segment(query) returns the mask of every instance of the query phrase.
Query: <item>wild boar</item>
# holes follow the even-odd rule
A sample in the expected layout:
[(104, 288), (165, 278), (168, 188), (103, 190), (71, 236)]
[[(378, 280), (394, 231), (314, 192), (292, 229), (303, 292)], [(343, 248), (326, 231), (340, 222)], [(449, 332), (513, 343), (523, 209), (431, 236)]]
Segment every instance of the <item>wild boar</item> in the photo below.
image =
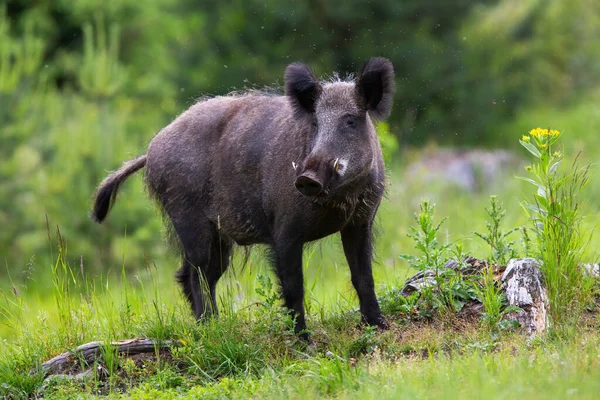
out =
[(375, 294), (372, 271), (373, 222), (384, 192), (385, 176), (382, 154), (373, 121), (385, 119), (391, 111), (395, 86), (393, 66), (386, 58), (373, 58), (366, 62), (355, 79), (320, 82), (306, 65), (294, 62), (285, 69), (285, 95), (251, 92), (213, 98), (196, 103), (159, 132), (151, 141), (146, 154), (129, 161), (106, 178), (97, 189), (92, 216), (98, 223), (104, 220), (116, 197), (118, 188), (128, 176), (146, 166), (146, 187), (168, 217), (181, 246), (183, 263), (177, 274), (177, 278), (198, 319), (217, 311), (215, 288), (219, 279), (228, 267), (233, 245), (267, 244), (279, 280), (284, 304), (295, 317), (295, 332), (307, 339), (305, 319), (302, 256), (304, 244), (339, 232), (351, 273), (351, 280), (358, 295), (363, 322), (383, 328), (387, 327)]

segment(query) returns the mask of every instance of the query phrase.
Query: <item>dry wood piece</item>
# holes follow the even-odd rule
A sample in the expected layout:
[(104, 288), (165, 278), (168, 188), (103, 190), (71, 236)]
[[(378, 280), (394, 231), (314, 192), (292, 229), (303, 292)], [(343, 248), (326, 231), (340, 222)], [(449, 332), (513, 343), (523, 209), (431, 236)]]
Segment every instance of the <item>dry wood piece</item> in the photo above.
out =
[[(406, 281), (402, 290), (402, 295), (406, 296), (429, 287), (435, 286), (436, 271), (432, 269), (427, 269), (417, 273)], [(453, 269), (465, 276), (472, 275), (481, 275), (485, 269), (490, 267), (490, 264), (486, 261), (477, 259), (473, 257), (467, 257), (461, 265), (455, 260), (449, 260), (440, 271), (440, 273), (444, 269)], [(504, 270), (505, 266), (492, 265), (494, 277), (499, 280), (500, 275)]]
[(509, 312), (504, 318), (517, 320), (530, 336), (543, 333), (549, 327), (549, 304), (546, 289), (542, 283), (539, 262), (535, 259), (531, 258), (511, 259), (501, 279), (509, 305), (518, 307), (522, 310)]
[(415, 292), (420, 291), (429, 287), (435, 286), (436, 281), (435, 280), (436, 273), (432, 270), (424, 270), (419, 272), (405, 282), (404, 287), (401, 292), (403, 296), (408, 296)]
[[(99, 358), (105, 345), (103, 341), (95, 341), (80, 346), (71, 352), (66, 352), (55, 357), (45, 362), (41, 366), (45, 376), (58, 374), (62, 373), (81, 360), (87, 365), (91, 364)], [(169, 340), (163, 341), (156, 341), (144, 338), (136, 338), (134, 339), (110, 342), (110, 346), (119, 354), (130, 355), (144, 353), (149, 353), (168, 348), (178, 344)]]

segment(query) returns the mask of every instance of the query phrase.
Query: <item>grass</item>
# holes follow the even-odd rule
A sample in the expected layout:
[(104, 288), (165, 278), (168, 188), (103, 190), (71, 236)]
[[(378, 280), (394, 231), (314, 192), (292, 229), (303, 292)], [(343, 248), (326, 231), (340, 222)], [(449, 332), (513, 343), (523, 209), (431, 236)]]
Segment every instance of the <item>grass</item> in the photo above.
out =
[[(595, 398), (600, 387), (598, 380), (598, 350), (594, 346), (598, 343), (586, 342), (584, 350), (566, 346), (542, 350), (542, 346), (487, 352), (466, 350), (460, 357), (445, 356), (420, 358), (404, 357), (397, 360), (385, 360), (380, 353), (375, 353), (353, 365), (346, 362), (315, 356), (309, 361), (300, 361), (284, 372), (269, 371), (258, 379), (225, 379), (203, 386), (194, 386), (185, 394), (190, 398), (304, 398), (329, 396), (339, 398), (414, 398), (418, 399), (433, 398), (449, 399), (458, 398), (513, 398), (520, 396), (537, 399), (573, 397), (578, 398)], [(130, 394), (131, 398), (172, 398), (181, 393), (176, 389), (156, 390), (147, 384), (133, 390)]]
[[(392, 321), (393, 329), (383, 333), (359, 325), (356, 300), (336, 240), (331, 240), (305, 253), (308, 323), (316, 344), (308, 347), (293, 335), (288, 315), (280, 310), (272, 276), (261, 261), (260, 252), (253, 254), (245, 270), (232, 269), (220, 286), (221, 314), (218, 319), (199, 325), (193, 320), (170, 275), (154, 264), (148, 264), (129, 277), (123, 264), (120, 274), (85, 280), (78, 268), (71, 268), (62, 245), (52, 268), (52, 295), (38, 298), (41, 304), (33, 307), (35, 297), (28, 291), (6, 296), (3, 305), (5, 332), (0, 352), (0, 394), (12, 398), (42, 395), (47, 398), (92, 397), (99, 394), (115, 397), (146, 398), (242, 398), (321, 397), (452, 398), (467, 396), (504, 398), (516, 393), (544, 398), (556, 393), (575, 394), (584, 398), (597, 390), (598, 337), (595, 331), (597, 320), (565, 341), (559, 337), (530, 342), (510, 331), (480, 330), (480, 322), (456, 319), (449, 313), (444, 317), (431, 319), (416, 317), (409, 299), (401, 306), (384, 303), (383, 308)], [(140, 360), (116, 358), (110, 346), (106, 346), (99, 371), (81, 381), (54, 378), (44, 383), (43, 375), (30, 373), (44, 360), (88, 341), (125, 339), (139, 336), (179, 340), (181, 344), (171, 356), (163, 354)], [(469, 240), (469, 231), (484, 228), (485, 206), (476, 211), (475, 202), (483, 203), (483, 194), (472, 198), (455, 193), (452, 204), (440, 203), (437, 214), (451, 213), (447, 226), (457, 217), (453, 210), (479, 215), (479, 226), (466, 225), (460, 230), (457, 223), (437, 234), (441, 241), (461, 241), (470, 252), (488, 254), (490, 245), (480, 240)], [(380, 239), (378, 249), (380, 262), (375, 269), (380, 294), (389, 293), (413, 272), (398, 257), (396, 244)], [(411, 222), (410, 215), (389, 221), (395, 206), (405, 200), (406, 192), (391, 190), (389, 203), (382, 210), (381, 225), (401, 236), (407, 236)], [(575, 345), (586, 342), (585, 351), (572, 352)], [(403, 250), (411, 249), (408, 239), (402, 238)], [(453, 192), (440, 188), (440, 194)]]
[[(482, 322), (458, 318), (451, 311), (427, 317), (417, 315), (418, 298), (391, 295), (414, 270), (399, 255), (412, 251), (413, 241), (408, 235), (422, 197), (428, 197), (436, 206), (436, 216), (448, 217), (436, 233), (438, 248), (452, 243), (452, 251), (503, 260), (512, 251), (521, 255), (532, 245), (517, 232), (504, 236), (511, 228), (528, 224), (519, 202), (531, 192), (528, 184), (513, 178), (517, 171), (509, 171), (498, 185), (473, 195), (444, 184), (432, 184), (401, 178), (403, 165), (392, 165), (388, 197), (380, 210), (375, 275), (379, 293), (387, 296), (381, 307), (393, 324), (386, 333), (360, 326), (356, 300), (338, 238), (329, 239), (305, 252), (307, 323), (316, 344), (308, 346), (293, 335), (289, 316), (280, 309), (273, 278), (257, 247), (243, 270), (231, 268), (219, 284), (220, 316), (204, 324), (196, 324), (173, 281), (175, 257), (142, 263), (124, 251), (123, 264), (112, 272), (92, 277), (66, 253), (67, 243), (58, 233), (51, 236), (56, 260), (49, 268), (31, 267), (31, 281), (10, 286), (0, 296), (0, 395), (10, 399), (40, 396), (47, 398), (93, 397), (99, 394), (111, 397), (141, 398), (304, 398), (308, 397), (365, 398), (557, 398), (596, 398), (600, 388), (600, 340), (598, 315), (584, 311), (571, 329), (551, 331), (547, 336), (529, 341), (509, 328), (496, 326), (502, 310), (496, 290), (489, 282), (478, 295), (487, 298), (493, 329), (481, 329)], [(118, 358), (109, 344), (104, 347), (102, 361), (93, 369), (94, 373), (77, 381), (58, 377), (45, 381), (42, 375), (34, 372), (41, 362), (85, 342), (99, 340), (108, 341), (142, 336), (176, 340), (181, 344), (170, 353), (159, 353), (137, 358)], [(592, 240), (582, 258), (593, 262), (599, 239)], [(585, 194), (589, 200), (600, 191), (600, 183), (592, 179)], [(484, 207), (492, 193), (507, 211)], [(572, 135), (565, 130), (565, 141), (577, 144), (588, 132)], [(595, 218), (581, 220), (582, 229), (593, 229)], [(588, 202), (586, 214), (597, 213), (598, 203)], [(570, 110), (576, 116), (586, 114), (581, 108)], [(471, 233), (487, 231), (482, 240)], [(463, 290), (457, 280), (450, 290)], [(543, 110), (531, 113), (543, 117)], [(564, 125), (551, 124), (564, 131)], [(431, 219), (430, 230), (437, 226)]]
[[(359, 315), (350, 309), (311, 314), (309, 321), (316, 344), (311, 347), (297, 340), (285, 315), (273, 301), (274, 294), (267, 278), (262, 278), (260, 304), (231, 313), (227, 310), (217, 319), (198, 325), (191, 318), (182, 299), (170, 306), (157, 299), (147, 298), (138, 291), (131, 292), (126, 303), (100, 302), (111, 294), (104, 288), (88, 293), (58, 327), (42, 315), (18, 327), (20, 337), (5, 341), (0, 352), (0, 393), (10, 398), (42, 395), (47, 398), (92, 397), (99, 394), (137, 399), (148, 398), (302, 398), (310, 397), (369, 398), (512, 398), (523, 395), (535, 398), (550, 398), (557, 395), (593, 398), (599, 388), (600, 339), (597, 334), (598, 320), (594, 317), (567, 341), (557, 336), (531, 341), (510, 331), (494, 336), (479, 328), (479, 322), (452, 318), (431, 320), (413, 319), (400, 312), (390, 316), (394, 327), (385, 333), (359, 326)], [(141, 360), (116, 358), (110, 347), (105, 348), (101, 369), (108, 377), (98, 373), (78, 382), (57, 377), (42, 384), (43, 376), (29, 372), (41, 361), (63, 350), (90, 340), (127, 338), (146, 335), (157, 339), (178, 338), (181, 345), (173, 350), (172, 356), (160, 354)], [(125, 323), (121, 322), (124, 312), (128, 315)]]

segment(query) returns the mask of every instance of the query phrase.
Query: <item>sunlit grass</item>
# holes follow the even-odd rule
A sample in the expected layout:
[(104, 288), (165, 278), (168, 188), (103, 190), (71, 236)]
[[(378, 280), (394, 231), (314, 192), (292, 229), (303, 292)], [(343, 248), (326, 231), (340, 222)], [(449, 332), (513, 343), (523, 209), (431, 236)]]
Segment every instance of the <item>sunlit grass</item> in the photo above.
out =
[[(145, 337), (180, 340), (184, 345), (173, 352), (181, 367), (158, 361), (144, 373), (125, 361), (113, 360), (108, 387), (89, 382), (83, 386), (67, 382), (55, 384), (44, 393), (66, 398), (100, 390), (117, 396), (123, 384), (115, 372), (131, 368), (129, 394), (134, 398), (170, 398), (174, 396), (207, 397), (303, 398), (313, 396), (384, 398), (511, 398), (516, 395), (547, 399), (557, 393), (589, 399), (597, 390), (598, 337), (593, 327), (598, 325), (596, 316), (587, 328), (572, 330), (567, 340), (558, 336), (528, 343), (520, 337), (477, 329), (479, 325), (453, 327), (453, 323), (428, 326), (391, 315), (396, 328), (383, 334), (359, 326), (358, 303), (337, 235), (307, 247), (304, 254), (307, 322), (317, 346), (309, 349), (290, 332), (290, 321), (278, 308), (278, 302), (267, 302), (256, 292), (265, 282), (259, 275), (275, 281), (261, 246), (255, 247), (245, 264), (243, 251), (238, 251), (229, 270), (217, 285), (221, 317), (207, 324), (197, 325), (173, 278), (179, 263), (175, 253), (149, 260), (137, 252), (127, 253), (126, 231), (123, 233), (123, 263), (92, 277), (78, 261), (77, 248), (56, 247), (56, 235), (51, 233), (53, 264), (33, 266), (28, 281), (6, 285), (0, 300), (0, 393), (23, 397), (39, 390), (44, 376), (32, 372), (45, 360), (88, 341)], [(419, 178), (405, 175), (404, 164), (394, 164), (390, 169), (389, 187), (379, 212), (374, 273), (379, 294), (401, 285), (414, 271), (398, 256), (415, 251), (408, 232), (422, 197), (430, 198), (436, 205), (436, 215), (448, 218), (439, 234), (440, 242), (460, 242), (466, 252), (482, 259), (489, 255), (489, 245), (471, 233), (485, 231), (486, 205), (490, 194), (496, 194), (507, 212), (502, 222), (505, 230), (528, 224), (519, 204), (529, 193), (529, 187), (513, 177), (519, 170), (504, 171), (503, 179), (474, 194), (447, 184), (421, 182)], [(598, 239), (594, 238), (583, 258), (593, 262)], [(582, 221), (585, 229), (593, 229), (597, 220), (593, 217)], [(595, 213), (599, 206), (591, 201), (587, 213)], [(592, 179), (591, 192), (599, 185)], [(519, 241), (519, 231), (512, 239)]]

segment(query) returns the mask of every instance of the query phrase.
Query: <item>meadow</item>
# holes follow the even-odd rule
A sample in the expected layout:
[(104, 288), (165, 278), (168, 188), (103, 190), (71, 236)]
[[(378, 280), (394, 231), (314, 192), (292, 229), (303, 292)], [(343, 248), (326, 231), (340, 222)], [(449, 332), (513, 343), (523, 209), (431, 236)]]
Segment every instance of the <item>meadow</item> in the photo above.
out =
[[(175, 253), (156, 260), (131, 257), (125, 243), (121, 263), (105, 274), (86, 277), (85, 266), (72, 262), (67, 244), (57, 231), (49, 230), (50, 252), (55, 262), (38, 272), (46, 282), (32, 280), (2, 292), (1, 318), (0, 393), (6, 398), (46, 397), (61, 398), (104, 396), (134, 398), (303, 398), (307, 396), (346, 398), (511, 398), (524, 395), (534, 398), (596, 398), (600, 390), (598, 320), (593, 299), (582, 312), (574, 312), (578, 317), (553, 325), (547, 334), (531, 339), (514, 329), (491, 329), (477, 319), (464, 319), (442, 310), (423, 317), (410, 310), (383, 303), (384, 314), (392, 323), (392, 329), (382, 332), (360, 325), (357, 304), (338, 238), (334, 236), (308, 248), (304, 253), (308, 322), (315, 343), (308, 346), (293, 335), (289, 318), (280, 308), (276, 283), (259, 246), (252, 249), (247, 263), (239, 250), (230, 269), (219, 284), (220, 317), (200, 325), (194, 321), (172, 278), (178, 261)], [(419, 254), (408, 234), (422, 198), (429, 198), (436, 205), (434, 221), (447, 217), (436, 236), (439, 243), (458, 244), (464, 253), (493, 260), (492, 248), (472, 232), (486, 232), (488, 196), (495, 193), (507, 212), (500, 226), (504, 230), (530, 224), (521, 205), (535, 193), (529, 184), (514, 177), (523, 174), (530, 157), (514, 148), (521, 162), (503, 173), (495, 182), (474, 194), (443, 181), (427, 181), (406, 175), (406, 166), (423, 152), (404, 150), (404, 161), (393, 160), (389, 165), (389, 188), (378, 217), (377, 261), (374, 269), (378, 295), (390, 298), (414, 271), (400, 255)], [(580, 162), (587, 163), (595, 159), (587, 150), (594, 147), (600, 114), (592, 98), (561, 113), (542, 109), (532, 110), (501, 129), (503, 134), (513, 136), (516, 142), (537, 120), (562, 130), (566, 165), (580, 151)], [(41, 362), (88, 341), (105, 341), (100, 360), (84, 378), (73, 379), (57, 376), (46, 380), (38, 368)], [(594, 262), (599, 239), (592, 233), (597, 223), (598, 206), (594, 199), (600, 185), (592, 164), (589, 183), (583, 192), (584, 228), (591, 238), (581, 258)], [(158, 351), (143, 358), (118, 357), (109, 341), (139, 337), (177, 341), (171, 352)], [(510, 235), (516, 255), (526, 256), (519, 231)], [(120, 196), (144, 196), (128, 189)]]

